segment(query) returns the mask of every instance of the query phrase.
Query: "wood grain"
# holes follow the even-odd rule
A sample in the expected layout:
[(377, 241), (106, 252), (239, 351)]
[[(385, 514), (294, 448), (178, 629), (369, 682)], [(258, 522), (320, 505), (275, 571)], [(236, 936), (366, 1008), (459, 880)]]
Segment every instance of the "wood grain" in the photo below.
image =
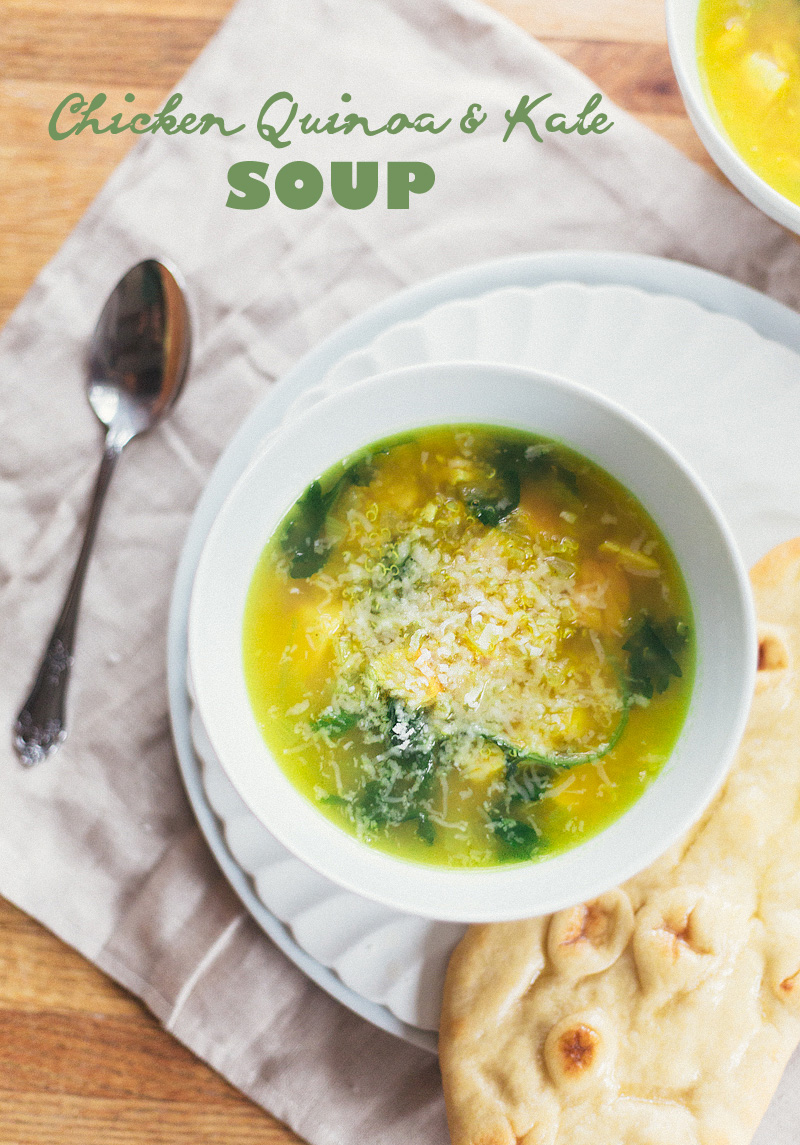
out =
[(490, 5), (537, 38), (568, 38), (594, 40), (625, 41), (633, 45), (665, 42), (666, 37), (663, 0), (596, 0), (592, 3), (585, 3), (580, 0), (490, 0)]
[(185, 1145), (252, 1145), (292, 1145), (300, 1140), (238, 1093), (163, 1030), (138, 1001), (108, 979), (84, 959), (14, 907), (0, 900), (0, 1145)]
[(146, 77), (147, 85), (166, 90), (183, 74), (218, 26), (219, 20), (198, 17), (176, 18), (171, 15), (77, 11), (68, 21), (62, 11), (48, 11), (37, 14), (35, 32), (29, 14), (24, 7), (5, 5), (3, 12), (3, 36), (0, 45), (0, 72), (6, 80), (36, 81), (44, 76), (51, 82), (70, 85), (64, 92), (80, 87), (80, 76), (97, 91), (109, 84), (134, 84), (136, 77)]
[[(165, 1033), (138, 1002), (22, 913), (0, 900), (0, 1145), (272, 1145), (292, 1145), (298, 1138), (240, 1095)], [(213, 34), (230, 7), (229, 0), (29, 0), (25, 4), (0, 0), (0, 293), (0, 322), (4, 321), (47, 260), (58, 248), (134, 140), (126, 136), (80, 136), (80, 147), (54, 146), (44, 128), (51, 111), (68, 90), (105, 91), (116, 108), (127, 90), (135, 92), (138, 107), (154, 109)], [(684, 112), (667, 54), (661, 0), (491, 0), (493, 6), (584, 72), (614, 100), (710, 170), (711, 165)]]

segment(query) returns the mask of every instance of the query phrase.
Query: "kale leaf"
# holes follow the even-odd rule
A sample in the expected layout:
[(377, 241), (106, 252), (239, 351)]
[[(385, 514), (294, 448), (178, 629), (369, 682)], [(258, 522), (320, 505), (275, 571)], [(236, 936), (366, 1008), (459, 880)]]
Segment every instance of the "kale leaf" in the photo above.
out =
[(327, 561), (332, 546), (325, 536), (326, 518), (341, 491), (349, 485), (362, 486), (369, 485), (374, 475), (374, 470), (368, 457), (351, 465), (325, 494), (318, 479), (312, 482), (295, 505), (283, 535), (283, 547), (290, 557), (289, 575), (293, 579), (305, 579), (320, 570)]
[(426, 812), (420, 810), (411, 812), (405, 816), (405, 821), (417, 821), (416, 833), (420, 839), (430, 846), (434, 844), (436, 837), (436, 827)]
[(321, 797), (320, 802), (327, 805), (349, 807), (349, 801), (345, 798), (335, 793), (331, 793)]
[(490, 825), (499, 844), (500, 857), (509, 860), (522, 860), (531, 858), (534, 852), (540, 845), (540, 837), (532, 826), (504, 813), (496, 807), (490, 813)]
[(284, 531), (283, 547), (290, 557), (289, 573), (292, 579), (303, 579), (318, 571), (326, 561), (331, 547), (324, 535), (327, 514), (339, 491), (339, 481), (324, 495), (319, 481), (314, 480), (298, 501)]
[(436, 740), (430, 729), (424, 711), (416, 709), (410, 709), (400, 700), (390, 696), (387, 702), (388, 734), (388, 744), (391, 754), (406, 766), (427, 772), (432, 765)]
[[(385, 758), (374, 779), (367, 782), (353, 803), (354, 812), (367, 827), (373, 829), (417, 819), (417, 833), (427, 842), (432, 842), (435, 835), (434, 825), (429, 821), (424, 805), (430, 793), (439, 759), (439, 743), (430, 728), (424, 711), (409, 708), (400, 700), (391, 696), (386, 699)], [(402, 773), (398, 776), (396, 763), (401, 765)]]
[(576, 498), (580, 498), (580, 490), (577, 476), (573, 471), (558, 463), (554, 463), (552, 467), (553, 474), (558, 481)]
[(510, 805), (521, 802), (532, 803), (538, 802), (553, 784), (554, 774), (550, 768), (531, 766), (520, 769), (515, 761), (512, 771), (512, 764), (507, 762), (506, 775), (506, 788)]
[[(350, 814), (370, 830), (416, 821), (416, 833), (427, 845), (432, 845), (436, 837), (436, 829), (424, 804), (429, 795), (438, 759), (438, 743), (428, 725), (424, 711), (410, 709), (399, 699), (387, 697), (381, 721), (386, 751), (373, 778), (366, 782), (356, 796), (346, 799), (337, 795), (325, 796), (321, 802), (349, 808)], [(322, 730), (335, 737), (360, 724), (363, 717), (357, 713), (340, 710), (327, 711), (310, 724), (313, 730)], [(397, 762), (403, 771), (398, 775)]]
[(550, 477), (561, 483), (575, 498), (580, 499), (580, 490), (578, 478), (575, 472), (560, 462), (553, 459), (548, 449), (526, 457), (525, 468), (525, 475), (534, 480), (539, 480)]
[(520, 498), (520, 480), (518, 472), (510, 467), (497, 471), (494, 477), (487, 477), (483, 483), (466, 486), (462, 489), (462, 497), (470, 514), (487, 527), (495, 527), (518, 507)]
[(343, 478), (347, 483), (354, 486), (365, 487), (371, 484), (372, 479), (375, 475), (375, 470), (371, 460), (371, 456), (367, 456), (351, 465), (344, 473)]
[(403, 815), (398, 816), (397, 811), (392, 809), (388, 801), (391, 796), (391, 785), (383, 778), (368, 781), (361, 790), (353, 805), (356, 812), (364, 824), (371, 828), (376, 829), (389, 823), (394, 823), (402, 821)]
[(424, 842), (431, 846), (435, 841), (436, 835), (436, 829), (434, 824), (426, 814), (422, 812), (418, 815), (417, 834)]
[(499, 524), (519, 505), (521, 488), (521, 474), (534, 480), (551, 477), (561, 483), (574, 498), (581, 498), (578, 478), (574, 471), (551, 457), (548, 448), (532, 454), (526, 443), (508, 442), (499, 446), (485, 462), (489, 467), (485, 480), (464, 487), (460, 493), (470, 513), (483, 524), (491, 527)]
[(339, 710), (323, 714), (311, 722), (311, 727), (313, 731), (325, 730), (331, 737), (337, 737), (357, 726), (360, 717), (358, 713)]
[(521, 861), (529, 858), (542, 844), (539, 834), (531, 825), (517, 818), (513, 813), (513, 809), (523, 803), (531, 804), (538, 802), (552, 785), (554, 773), (550, 768), (536, 766), (520, 768), (517, 759), (506, 756), (505, 791), (489, 810), (489, 825), (497, 840), (499, 856), (502, 861)]
[(661, 623), (654, 621), (647, 612), (641, 612), (637, 625), (622, 648), (629, 654), (628, 681), (631, 693), (649, 699), (655, 694), (664, 692), (668, 688), (672, 677), (680, 678), (683, 673), (677, 658), (688, 642), (689, 629), (687, 624), (675, 617)]

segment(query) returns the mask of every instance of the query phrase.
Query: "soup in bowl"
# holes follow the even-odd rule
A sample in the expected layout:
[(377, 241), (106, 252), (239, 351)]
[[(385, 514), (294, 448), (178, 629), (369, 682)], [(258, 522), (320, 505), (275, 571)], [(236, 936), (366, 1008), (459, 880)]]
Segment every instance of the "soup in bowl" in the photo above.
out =
[(540, 373), (486, 364), (417, 366), (378, 377), (326, 398), (280, 428), (235, 487), (209, 535), (197, 572), (190, 611), (190, 665), (199, 710), (222, 765), (253, 812), (294, 854), (350, 889), (417, 914), (468, 921), (518, 917), (561, 908), (601, 892), (650, 862), (700, 813), (723, 776), (743, 726), (755, 664), (753, 624), (746, 580), (724, 524), (694, 477), (666, 444), (629, 414), (577, 385)]
[(742, 193), (763, 211), (796, 233), (800, 233), (800, 10), (794, 0), (666, 0), (667, 30), (671, 57), (678, 82), (693, 124), (714, 161)]
[(800, 6), (796, 0), (701, 0), (698, 12), (698, 52), (700, 68), (707, 90), (730, 140), (754, 172), (793, 203), (800, 207)]
[(639, 502), (604, 470), (556, 442), (502, 427), (462, 425), (424, 428), (367, 446), (309, 485), (266, 546), (249, 589), (244, 621), (244, 662), (250, 700), (272, 754), (300, 790), (334, 822), (392, 855), (448, 867), (483, 867), (540, 859), (580, 844), (620, 816), (646, 788), (670, 756), (686, 714), (693, 677), (693, 620), (686, 586), (667, 541)]

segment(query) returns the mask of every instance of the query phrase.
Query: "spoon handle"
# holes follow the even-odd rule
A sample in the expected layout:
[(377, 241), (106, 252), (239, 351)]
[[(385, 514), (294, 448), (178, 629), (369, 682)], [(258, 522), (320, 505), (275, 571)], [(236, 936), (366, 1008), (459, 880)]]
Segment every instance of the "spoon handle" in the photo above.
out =
[(14, 726), (13, 742), (22, 764), (29, 767), (40, 762), (57, 749), (66, 737), (65, 716), (65, 700), (73, 656), (74, 637), (83, 583), (105, 495), (122, 446), (108, 435), (94, 489), (82, 544), (61, 611), (46, 648), (30, 694), (18, 716)]

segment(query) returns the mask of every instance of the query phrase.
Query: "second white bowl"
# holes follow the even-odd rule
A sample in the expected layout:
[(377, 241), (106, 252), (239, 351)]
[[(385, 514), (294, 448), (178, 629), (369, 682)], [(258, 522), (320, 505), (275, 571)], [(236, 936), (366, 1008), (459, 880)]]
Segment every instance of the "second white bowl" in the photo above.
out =
[(746, 198), (772, 218), (794, 232), (800, 234), (800, 207), (772, 187), (751, 169), (730, 140), (705, 88), (699, 68), (697, 34), (699, 0), (666, 0), (666, 20), (669, 49), (677, 80), (692, 122), (701, 140), (716, 164)]

